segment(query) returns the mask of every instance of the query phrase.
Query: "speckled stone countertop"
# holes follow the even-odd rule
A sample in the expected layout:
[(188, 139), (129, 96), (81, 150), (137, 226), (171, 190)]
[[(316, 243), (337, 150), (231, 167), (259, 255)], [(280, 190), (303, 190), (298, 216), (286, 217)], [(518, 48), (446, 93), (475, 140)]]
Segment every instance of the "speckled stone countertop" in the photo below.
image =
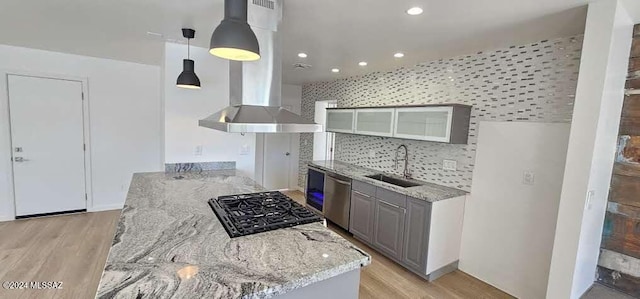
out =
[(354, 270), (370, 264), (370, 256), (318, 222), (231, 239), (207, 203), (208, 199), (223, 195), (257, 192), (265, 190), (247, 177), (236, 176), (233, 170), (192, 173), (142, 173), (134, 174), (97, 294), (98, 298), (267, 298)]
[[(457, 189), (426, 182), (415, 180), (408, 180), (422, 185), (418, 186), (405, 188), (370, 178), (365, 176), (382, 173), (384, 172), (334, 160), (313, 161), (308, 164), (320, 169), (330, 171), (356, 180), (387, 189), (415, 198), (431, 202), (434, 202), (466, 195), (468, 193), (462, 190)], [(393, 175), (385, 173), (387, 175), (397, 177)]]

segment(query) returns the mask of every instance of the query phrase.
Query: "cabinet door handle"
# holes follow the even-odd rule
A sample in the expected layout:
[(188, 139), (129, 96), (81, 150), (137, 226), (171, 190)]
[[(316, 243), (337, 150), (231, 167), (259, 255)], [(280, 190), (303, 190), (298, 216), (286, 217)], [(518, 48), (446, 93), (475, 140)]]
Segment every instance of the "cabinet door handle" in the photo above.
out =
[(389, 203), (385, 201), (381, 200), (378, 201), (380, 202), (395, 208), (405, 210), (405, 209), (397, 205)]
[(352, 190), (353, 192), (359, 195), (367, 198), (371, 198), (371, 196), (355, 190)]

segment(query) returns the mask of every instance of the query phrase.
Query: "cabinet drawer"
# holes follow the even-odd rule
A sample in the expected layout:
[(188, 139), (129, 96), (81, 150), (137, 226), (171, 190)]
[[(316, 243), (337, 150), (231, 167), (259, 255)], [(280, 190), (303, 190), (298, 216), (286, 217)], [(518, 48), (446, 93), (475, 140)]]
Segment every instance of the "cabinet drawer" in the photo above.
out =
[(375, 196), (379, 199), (398, 206), (402, 208), (406, 208), (406, 195), (405, 195), (395, 192), (382, 188), (378, 187)]
[(376, 186), (375, 186), (365, 183), (356, 180), (352, 180), (352, 190), (355, 190), (370, 196), (376, 197)]

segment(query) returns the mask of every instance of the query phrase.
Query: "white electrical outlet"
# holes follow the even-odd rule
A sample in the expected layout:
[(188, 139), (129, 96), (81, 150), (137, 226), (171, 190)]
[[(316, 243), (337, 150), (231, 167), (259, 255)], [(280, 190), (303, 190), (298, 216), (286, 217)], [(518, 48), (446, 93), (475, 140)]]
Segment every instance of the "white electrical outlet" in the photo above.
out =
[(245, 145), (247, 144), (243, 145), (242, 145), (240, 149), (240, 155), (248, 155), (250, 151), (249, 145)]
[(533, 171), (525, 170), (523, 173), (523, 184), (528, 185), (534, 185), (535, 181), (535, 174)]
[(197, 145), (194, 152), (195, 156), (200, 156), (202, 155), (203, 147), (202, 145)]
[(370, 151), (369, 149), (368, 156), (369, 154), (369, 158), (375, 158), (377, 153), (376, 152), (375, 150), (371, 149)]
[(443, 170), (457, 171), (457, 161), (453, 160), (443, 160)]

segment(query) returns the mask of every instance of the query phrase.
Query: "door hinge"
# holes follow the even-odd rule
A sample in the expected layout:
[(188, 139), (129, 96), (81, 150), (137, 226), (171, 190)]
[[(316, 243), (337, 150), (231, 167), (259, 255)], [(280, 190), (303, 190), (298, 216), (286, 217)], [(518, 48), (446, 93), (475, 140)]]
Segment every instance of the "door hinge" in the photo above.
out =
[(88, 200), (88, 196), (86, 192), (85, 195), (85, 200)]
[(81, 95), (82, 100), (84, 101), (85, 97), (84, 99), (84, 92), (82, 92)]
[(86, 144), (83, 144), (83, 151), (86, 151)]

